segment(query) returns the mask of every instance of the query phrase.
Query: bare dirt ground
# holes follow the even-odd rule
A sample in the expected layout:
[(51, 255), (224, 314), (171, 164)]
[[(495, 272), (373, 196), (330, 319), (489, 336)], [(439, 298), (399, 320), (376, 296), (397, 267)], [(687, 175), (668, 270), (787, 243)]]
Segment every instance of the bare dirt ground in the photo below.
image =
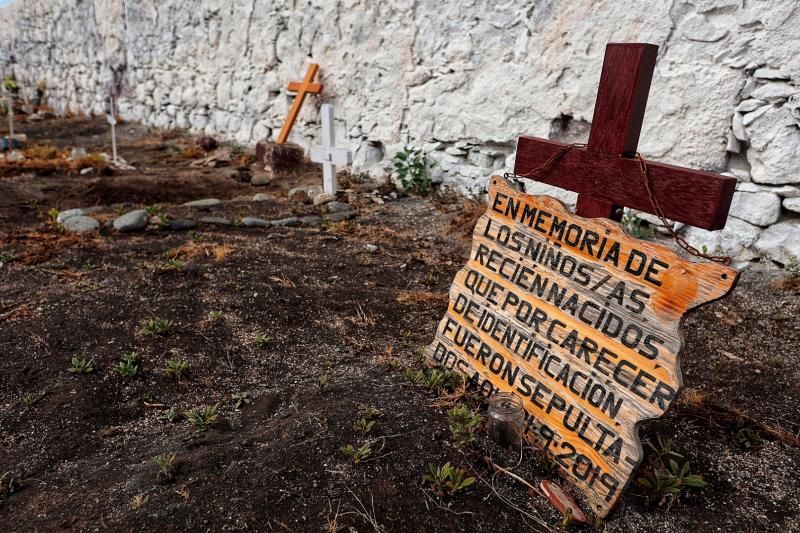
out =
[[(121, 155), (137, 169), (85, 175), (67, 169), (43, 172), (5, 168), (0, 173), (0, 477), (0, 529), (7, 531), (224, 531), (502, 531), (558, 529), (561, 518), (541, 497), (529, 495), (525, 486), (487, 466), (485, 456), (537, 486), (541, 479), (559, 480), (552, 466), (527, 447), (520, 456), (496, 447), (480, 430), (477, 441), (466, 450), (453, 443), (439, 393), (408, 381), (403, 368), (419, 368), (418, 350), (429, 342), (446, 307), (446, 295), (453, 276), (467, 258), (475, 209), (455, 200), (388, 196), (383, 206), (366, 199), (376, 184), (344, 182), (354, 193), (342, 196), (359, 214), (352, 220), (315, 226), (254, 228), (205, 224), (185, 233), (152, 226), (139, 233), (119, 234), (108, 228), (89, 238), (62, 234), (47, 212), (52, 209), (103, 206), (95, 216), (107, 221), (123, 210), (154, 205), (172, 218), (226, 217), (235, 221), (249, 216), (271, 219), (320, 213), (320, 207), (291, 205), (285, 194), (291, 186), (321, 183), (320, 175), (310, 166), (257, 188), (242, 180), (252, 160), (235, 149), (232, 164), (221, 168), (192, 168), (192, 139), (125, 124), (121, 129)], [(800, 531), (800, 282), (772, 269), (757, 266), (745, 272), (731, 297), (698, 310), (684, 324), (686, 343), (682, 358), (685, 388), (666, 417), (641, 425), (642, 438), (667, 440), (710, 485), (702, 491), (690, 489), (660, 506), (634, 482), (609, 518), (582, 529), (604, 531)], [(111, 151), (107, 127), (102, 120), (77, 117), (19, 126), (37, 144)], [(448, 462), (465, 469), (479, 481), (448, 498), (439, 499), (422, 480), (430, 465)], [(197, 431), (182, 413), (219, 403), (219, 416), (206, 431)], [(137, 352), (139, 373), (131, 379), (111, 370), (128, 352)], [(341, 446), (370, 444), (369, 456), (356, 465), (339, 450)], [(155, 318), (172, 321), (166, 333), (151, 336), (142, 332), (143, 322)], [(92, 359), (93, 373), (68, 373), (73, 356)], [(224, 199), (220, 205), (203, 209), (181, 207), (179, 203), (209, 197)], [(189, 363), (179, 380), (163, 371), (170, 359)], [(154, 457), (175, 453), (169, 475), (160, 474)], [(376, 422), (364, 437), (353, 426), (361, 417)], [(463, 401), (485, 412), (482, 400), (469, 396)], [(247, 200), (260, 191), (270, 196), (265, 202)]]

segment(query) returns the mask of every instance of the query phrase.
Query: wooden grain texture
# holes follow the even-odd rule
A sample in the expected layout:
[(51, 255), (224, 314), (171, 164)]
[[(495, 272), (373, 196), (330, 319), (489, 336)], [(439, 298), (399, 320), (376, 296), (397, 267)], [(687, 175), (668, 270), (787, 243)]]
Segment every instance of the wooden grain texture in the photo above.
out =
[[(320, 65), (312, 63), (309, 67), (302, 83), (294, 82), (290, 82), (290, 89), (297, 92), (289, 111), (285, 122), (276, 142), (279, 144), (283, 144), (287, 141), (300, 110), (307, 94), (321, 92), (322, 86), (317, 84), (313, 84), (313, 80), (317, 73)], [(312, 90), (315, 86), (318, 90)]]
[[(537, 175), (538, 181), (573, 191), (617, 205), (622, 205), (646, 212), (656, 214), (646, 189), (638, 160), (589, 151), (581, 148), (573, 148), (562, 156), (550, 172)], [(709, 230), (724, 228), (736, 183), (736, 178), (650, 161), (646, 161), (650, 186), (665, 215), (669, 219)], [(519, 137), (515, 167), (515, 174), (524, 175), (539, 167), (564, 145), (559, 142), (530, 137)]]
[[(634, 157), (636, 153), (649, 90), (658, 50), (658, 46), (651, 44), (632, 44), (610, 43), (606, 48), (594, 111), (588, 146), (588, 151), (606, 153), (623, 157)], [(593, 218), (602, 217), (620, 221), (622, 215), (621, 206), (586, 194), (579, 194), (576, 206), (576, 214)]]
[(526, 413), (526, 434), (560, 463), (562, 474), (585, 493), (594, 513), (605, 517), (626, 487), (643, 456), (637, 430), (640, 421), (660, 416), (670, 407), (682, 383), (678, 358), (682, 343), (679, 327), (686, 311), (728, 294), (737, 280), (737, 271), (715, 263), (691, 263), (665, 246), (628, 237), (617, 223), (602, 219), (588, 219), (570, 213), (563, 204), (550, 197), (525, 195), (513, 189), (505, 179), (494, 176), (489, 181), (489, 208), (476, 224), (470, 258), (456, 276), (449, 295), (449, 307), (426, 354), (430, 363), (463, 372), (482, 393), (509, 392), (521, 397)]

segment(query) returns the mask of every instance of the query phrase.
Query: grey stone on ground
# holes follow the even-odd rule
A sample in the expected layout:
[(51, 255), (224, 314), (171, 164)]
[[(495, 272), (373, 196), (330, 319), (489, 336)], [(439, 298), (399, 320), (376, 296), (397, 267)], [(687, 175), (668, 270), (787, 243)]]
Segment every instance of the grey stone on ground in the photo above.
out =
[(334, 201), (336, 198), (336, 196), (328, 193), (322, 193), (317, 195), (313, 199), (313, 205), (317, 206), (325, 204)]
[(345, 212), (351, 210), (349, 205), (334, 200), (327, 203), (326, 208), (327, 212), (332, 213)]
[(366, 251), (373, 253), (378, 251), (378, 246), (376, 245), (367, 243), (365, 246)]
[(204, 224), (227, 225), (232, 225), (232, 220), (222, 217), (202, 217), (197, 221)]
[(257, 172), (251, 177), (250, 184), (254, 186), (263, 186), (267, 185), (271, 182), (271, 178), (267, 173), (263, 172)]
[(80, 170), (80, 175), (86, 175), (90, 174), (94, 172), (94, 168), (92, 167), (88, 167)]
[(329, 222), (339, 222), (351, 219), (355, 217), (356, 213), (353, 211), (345, 211), (343, 212), (338, 212), (329, 214), (325, 216), (325, 220)]
[(69, 209), (61, 212), (57, 215), (56, 222), (62, 224), (68, 219), (75, 216), (86, 215), (86, 210), (82, 208), (72, 208), (74, 209)]
[(81, 234), (95, 232), (99, 231), (100, 227), (100, 223), (93, 218), (82, 215), (76, 215), (66, 219), (62, 224), (65, 230), (69, 233)]
[(308, 203), (309, 199), (308, 193), (306, 189), (302, 187), (297, 187), (289, 190), (288, 195), (287, 195), (290, 202), (299, 203)]
[(196, 228), (197, 224), (194, 220), (181, 219), (177, 219), (175, 220), (171, 220), (168, 224), (169, 230), (183, 231), (190, 230)]
[(114, 230), (115, 229), (122, 232), (128, 232), (141, 230), (148, 224), (149, 216), (146, 210), (136, 210), (125, 214), (115, 219), (113, 223)]
[(254, 217), (245, 217), (241, 219), (241, 225), (248, 227), (267, 227), (271, 225), (269, 221), (262, 219)]
[(310, 215), (308, 216), (300, 217), (300, 221), (303, 226), (318, 226), (322, 224), (322, 218), (318, 215)]
[(260, 202), (265, 201), (269, 201), (271, 198), (268, 194), (262, 193), (257, 193), (252, 197), (252, 201)]
[(287, 218), (275, 220), (272, 220), (271, 223), (274, 226), (278, 226), (295, 227), (301, 225), (301, 220), (297, 217), (287, 217)]
[(215, 206), (221, 204), (221, 200), (214, 198), (207, 198), (209, 199), (204, 199), (187, 202), (181, 205), (187, 207), (210, 207)]

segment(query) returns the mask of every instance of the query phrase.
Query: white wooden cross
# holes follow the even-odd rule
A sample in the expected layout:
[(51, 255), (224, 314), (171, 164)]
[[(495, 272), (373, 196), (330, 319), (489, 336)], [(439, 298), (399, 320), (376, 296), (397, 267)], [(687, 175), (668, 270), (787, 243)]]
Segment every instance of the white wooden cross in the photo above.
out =
[(352, 153), (350, 149), (335, 147), (335, 142), (333, 112), (333, 107), (330, 103), (321, 105), (322, 125), (322, 146), (312, 146), (310, 154), (312, 161), (323, 165), (323, 189), (325, 193), (331, 194), (335, 194), (337, 190), (336, 171), (335, 165), (349, 165), (352, 161)]
[(116, 134), (115, 127), (117, 123), (116, 116), (116, 111), (115, 98), (113, 94), (110, 97), (110, 112), (107, 116), (107, 122), (111, 125), (112, 147), (112, 159), (115, 164), (117, 161), (117, 151)]

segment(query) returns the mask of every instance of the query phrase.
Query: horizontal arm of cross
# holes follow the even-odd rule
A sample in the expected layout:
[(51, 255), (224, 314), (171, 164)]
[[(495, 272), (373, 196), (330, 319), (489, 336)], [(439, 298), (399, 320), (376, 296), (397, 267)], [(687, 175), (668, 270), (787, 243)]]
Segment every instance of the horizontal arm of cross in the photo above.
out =
[[(309, 83), (305, 89), (305, 91), (312, 94), (316, 94), (320, 93), (323, 89), (323, 85), (316, 83)], [(291, 81), (288, 85), (288, 91), (294, 92), (298, 92), (303, 88), (304, 82)]]
[[(656, 214), (644, 182), (639, 161), (635, 159), (589, 151), (582, 148), (572, 148), (562, 155), (549, 171), (544, 171), (534, 177), (537, 181), (645, 212)], [(701, 228), (712, 230), (724, 228), (736, 183), (736, 178), (659, 163), (647, 161), (650, 188), (666, 218)], [(516, 175), (525, 175), (540, 167), (563, 147), (562, 143), (531, 137), (519, 137), (515, 167)]]

